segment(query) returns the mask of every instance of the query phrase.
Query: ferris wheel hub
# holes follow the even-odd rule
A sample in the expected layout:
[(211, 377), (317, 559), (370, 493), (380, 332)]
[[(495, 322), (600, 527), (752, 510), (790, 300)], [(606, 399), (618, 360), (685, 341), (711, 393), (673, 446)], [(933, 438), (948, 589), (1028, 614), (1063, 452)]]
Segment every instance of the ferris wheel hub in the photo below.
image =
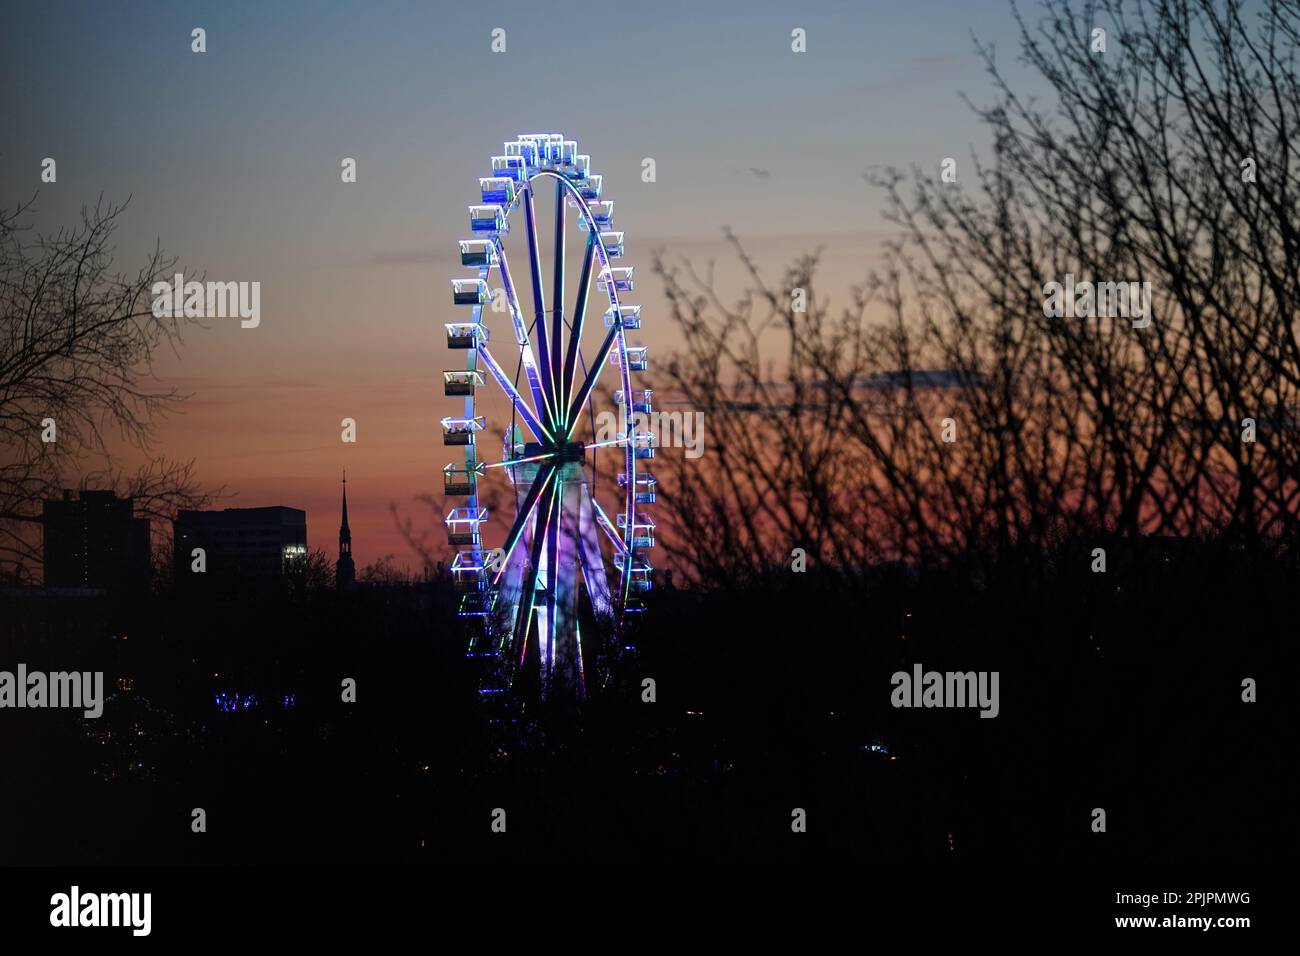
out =
[(586, 455), (585, 446), (580, 442), (566, 442), (559, 445), (556, 450), (556, 464), (561, 465), (569, 463), (581, 463), (585, 461)]

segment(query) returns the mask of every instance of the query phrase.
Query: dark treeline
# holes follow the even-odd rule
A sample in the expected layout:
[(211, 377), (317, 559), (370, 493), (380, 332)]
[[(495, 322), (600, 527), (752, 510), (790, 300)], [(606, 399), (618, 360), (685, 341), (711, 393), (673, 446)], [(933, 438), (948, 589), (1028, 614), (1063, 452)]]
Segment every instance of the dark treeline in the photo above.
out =
[[(1180, 542), (1149, 542), (1135, 548), (1115, 544), (1106, 574), (1090, 573), (1088, 553), (1065, 550), (1034, 570), (976, 583), (966, 574), (881, 565), (854, 589), (816, 569), (730, 589), (660, 592), (634, 638), (637, 651), (620, 659), (577, 714), (553, 714), (531, 702), (496, 710), (476, 699), (477, 678), (445, 584), (235, 597), (208, 604), (160, 602), (124, 644), (101, 639), (108, 682), (129, 677), (99, 722), (36, 711), (21, 713), (6, 811), (28, 822), (6, 845), (15, 862), (419, 862), (638, 861), (937, 863), (1254, 863), (1277, 860), (1290, 835), (1276, 832), (1287, 790), (1283, 742), (1268, 728), (1294, 725), (1294, 706), (1275, 680), (1261, 679), (1258, 704), (1242, 704), (1241, 680), (1291, 668), (1293, 565)], [(917, 664), (937, 670), (997, 670), (1000, 676), (999, 716), (988, 721), (971, 709), (896, 709), (890, 704), (891, 675)], [(53, 668), (59, 655), (11, 629), (6, 655)], [(250, 709), (223, 713), (215, 698), (221, 692), (258, 696)], [(509, 838), (490, 833), (490, 813), (505, 808)], [(808, 834), (789, 832), (794, 807), (808, 811)], [(1109, 814), (1105, 836), (1088, 828), (1095, 806)], [(194, 806), (207, 811), (207, 834), (189, 831)], [(341, 701), (342, 678), (357, 680), (357, 703)], [(656, 680), (656, 702), (641, 700), (645, 677)]]

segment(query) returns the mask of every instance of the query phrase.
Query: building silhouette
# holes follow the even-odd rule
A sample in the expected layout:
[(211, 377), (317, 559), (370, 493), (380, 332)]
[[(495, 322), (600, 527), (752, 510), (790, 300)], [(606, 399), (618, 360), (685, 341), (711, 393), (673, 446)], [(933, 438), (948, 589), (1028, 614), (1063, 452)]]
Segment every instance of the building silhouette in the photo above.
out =
[[(306, 512), (300, 509), (277, 506), (256, 508), (231, 508), (208, 511), (181, 510), (174, 521), (174, 570), (178, 584), (210, 578), (253, 580), (274, 580), (287, 578), (307, 564)], [(202, 549), (202, 572), (196, 571), (196, 549)]]
[(45, 588), (128, 590), (147, 586), (150, 578), (150, 524), (148, 519), (133, 516), (133, 498), (120, 498), (112, 491), (82, 490), (74, 500), (72, 490), (64, 490), (62, 500), (45, 500), (42, 507), (44, 582)]
[(336, 563), (336, 585), (339, 590), (346, 590), (352, 588), (355, 584), (355, 566), (352, 555), (350, 527), (349, 529), (346, 490), (346, 471), (343, 480), (341, 524), (339, 534), (339, 542), (338, 559)]

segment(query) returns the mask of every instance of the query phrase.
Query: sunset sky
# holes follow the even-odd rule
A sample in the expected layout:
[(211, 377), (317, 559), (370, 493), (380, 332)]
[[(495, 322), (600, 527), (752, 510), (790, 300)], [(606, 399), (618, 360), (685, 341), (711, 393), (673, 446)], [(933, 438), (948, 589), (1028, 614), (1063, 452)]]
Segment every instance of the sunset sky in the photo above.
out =
[[(821, 244), (826, 248), (823, 289), (839, 295), (864, 276), (884, 232), (879, 200), (860, 176), (874, 165), (937, 167), (943, 156), (967, 157), (985, 138), (959, 93), (986, 104), (992, 95), (971, 38), (996, 43), (1008, 64), (1014, 53), (1014, 27), (1005, 1), (877, 3), (750, 2), (580, 5), (384, 3), (46, 3), (37, 11), (8, 8), (0, 35), (0, 65), (8, 100), (0, 169), (6, 206), (39, 194), (35, 223), (45, 231), (74, 223), (84, 202), (132, 199), (116, 244), (119, 266), (132, 271), (158, 240), (189, 276), (262, 283), (261, 327), (241, 330), (237, 320), (214, 320), (190, 333), (178, 354), (159, 355), (158, 379), (193, 395), (157, 432), (156, 454), (196, 462), (201, 480), (234, 493), (223, 506), (290, 505), (308, 510), (310, 545), (335, 553), (340, 471), (347, 467), (357, 565), (391, 554), (412, 563), (389, 514), (389, 502), (423, 522), (433, 516), (412, 499), (439, 490), (439, 468), (454, 457), (440, 445), (438, 422), (455, 404), (442, 395), (440, 370), (461, 364), (446, 351), (442, 323), (452, 317), (447, 279), (465, 273), (452, 258), (489, 158), (519, 132), (562, 131), (591, 156), (629, 242), (652, 367), (674, 349), (650, 260), (653, 248), (698, 262), (717, 257), (724, 298), (740, 294), (739, 276), (719, 238), (730, 225), (770, 270)], [(341, 444), (339, 422), (345, 416), (358, 420), (359, 444)], [(39, 184), (42, 158), (57, 159), (58, 183)], [(339, 182), (343, 157), (358, 160), (358, 183)], [(190, 52), (192, 28), (207, 29), (207, 54)], [(806, 29), (808, 53), (791, 53), (791, 29)], [(490, 52), (491, 30), (507, 30), (507, 53)], [(656, 160), (657, 182), (640, 181), (644, 157)]]

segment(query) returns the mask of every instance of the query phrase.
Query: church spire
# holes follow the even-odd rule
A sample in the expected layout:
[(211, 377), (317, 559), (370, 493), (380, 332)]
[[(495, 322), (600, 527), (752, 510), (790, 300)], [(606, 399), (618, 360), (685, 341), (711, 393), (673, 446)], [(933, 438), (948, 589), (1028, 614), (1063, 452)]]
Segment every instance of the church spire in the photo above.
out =
[(344, 468), (343, 481), (341, 523), (339, 535), (339, 556), (336, 565), (336, 584), (339, 589), (350, 588), (355, 582), (355, 567), (351, 552), (351, 535), (348, 520), (346, 489), (346, 472)]
[(348, 516), (346, 492), (346, 471), (344, 468), (342, 483), (343, 488), (342, 499), (342, 510), (340, 534), (340, 545), (348, 545), (348, 551), (350, 552), (351, 535), (348, 520)]

